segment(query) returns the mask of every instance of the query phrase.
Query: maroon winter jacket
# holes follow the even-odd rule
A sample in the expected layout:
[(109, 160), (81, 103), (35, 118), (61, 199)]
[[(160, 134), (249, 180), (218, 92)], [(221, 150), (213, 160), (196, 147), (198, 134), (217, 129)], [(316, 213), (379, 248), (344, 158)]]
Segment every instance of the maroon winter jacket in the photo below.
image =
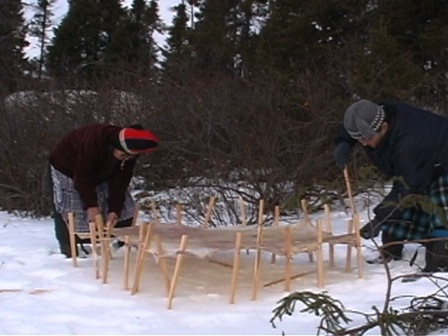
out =
[(52, 166), (60, 172), (74, 180), (74, 186), (79, 194), (85, 209), (98, 206), (97, 198), (95, 187), (100, 184), (107, 181), (109, 190), (108, 205), (108, 211), (117, 213), (120, 216), (125, 199), (125, 194), (131, 180), (136, 161), (136, 159), (126, 160), (122, 166), (122, 162), (114, 158), (113, 153), (112, 139), (117, 139), (119, 133), (122, 128), (116, 126), (99, 124), (92, 124), (74, 130), (65, 136), (56, 146), (51, 153), (49, 161)]

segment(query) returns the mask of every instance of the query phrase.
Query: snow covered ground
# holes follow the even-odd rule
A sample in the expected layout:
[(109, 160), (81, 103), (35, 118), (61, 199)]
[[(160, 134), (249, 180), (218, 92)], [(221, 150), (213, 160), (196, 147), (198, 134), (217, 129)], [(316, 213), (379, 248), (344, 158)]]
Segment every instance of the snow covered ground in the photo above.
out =
[[(172, 309), (167, 309), (167, 297), (160, 270), (154, 260), (148, 260), (139, 293), (132, 295), (123, 288), (123, 254), (119, 249), (111, 262), (108, 283), (104, 284), (95, 278), (91, 258), (79, 259), (79, 268), (72, 267), (71, 261), (59, 254), (51, 218), (42, 219), (22, 218), (0, 211), (0, 334), (175, 334), (194, 335), (236, 334), (281, 335), (283, 331), (288, 335), (316, 335), (319, 319), (316, 315), (298, 314), (301, 307), (297, 306), (294, 314), (276, 322), (276, 329), (271, 325), (272, 311), (277, 305), (278, 300), (287, 295), (282, 282), (265, 287), (264, 285), (283, 276), (283, 260), (279, 257), (274, 265), (270, 255), (265, 254), (261, 269), (260, 289), (256, 300), (251, 300), (253, 254), (242, 253), (242, 264), (238, 279), (238, 287), (235, 304), (229, 304), (231, 269), (194, 256), (185, 257)], [(317, 288), (315, 272), (292, 280), (292, 291), (308, 290), (317, 293), (325, 291), (342, 302), (347, 310), (371, 311), (372, 305), (382, 309), (386, 290), (385, 269), (380, 265), (366, 265), (364, 279), (358, 279), (355, 256), (353, 252), (353, 273), (344, 273), (346, 246), (336, 246), (336, 269), (326, 272), (326, 285), (324, 289)], [(426, 295), (435, 291), (435, 286), (425, 279), (412, 283), (396, 283), (393, 288), (393, 295)], [(298, 273), (312, 269), (316, 266), (310, 263), (306, 254), (294, 256), (294, 271)], [(333, 220), (335, 231), (345, 229), (347, 214), (343, 212), (333, 212)], [(391, 270), (394, 275), (413, 272), (406, 261), (392, 263)], [(223, 253), (212, 258), (223, 263), (231, 262), (232, 254)], [(367, 257), (373, 255), (372, 242), (365, 242), (364, 252)], [(409, 259), (417, 247), (407, 244), (404, 256)], [(416, 264), (424, 265), (424, 250), (420, 249)], [(409, 300), (404, 298), (393, 303), (398, 308), (406, 306)], [(363, 322), (362, 318), (354, 316), (352, 326)], [(169, 264), (172, 272), (174, 258)], [(369, 334), (379, 334), (377, 329)], [(361, 219), (368, 218), (364, 212)]]

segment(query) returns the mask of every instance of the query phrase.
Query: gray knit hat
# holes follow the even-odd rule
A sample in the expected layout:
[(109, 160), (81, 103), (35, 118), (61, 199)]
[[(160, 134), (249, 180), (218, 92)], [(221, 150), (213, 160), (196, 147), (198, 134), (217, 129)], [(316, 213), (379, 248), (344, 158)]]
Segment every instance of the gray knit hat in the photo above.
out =
[(383, 107), (367, 100), (360, 100), (348, 107), (345, 113), (344, 120), (344, 127), (352, 138), (356, 140), (368, 139), (375, 135), (380, 128), (385, 119), (385, 113)]

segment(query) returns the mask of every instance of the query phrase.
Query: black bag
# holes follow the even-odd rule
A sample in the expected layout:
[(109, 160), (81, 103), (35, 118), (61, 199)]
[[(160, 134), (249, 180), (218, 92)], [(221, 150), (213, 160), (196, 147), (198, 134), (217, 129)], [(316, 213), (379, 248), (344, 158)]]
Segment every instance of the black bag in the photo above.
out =
[(422, 272), (448, 272), (448, 238), (443, 240), (436, 240), (425, 243), (426, 250), (425, 255), (425, 259), (426, 265)]

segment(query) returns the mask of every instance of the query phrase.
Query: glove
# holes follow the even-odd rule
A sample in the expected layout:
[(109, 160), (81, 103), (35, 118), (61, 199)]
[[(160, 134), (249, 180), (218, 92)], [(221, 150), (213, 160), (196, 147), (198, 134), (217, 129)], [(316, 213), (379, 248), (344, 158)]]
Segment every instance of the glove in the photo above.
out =
[(360, 236), (365, 239), (370, 239), (378, 236), (381, 230), (382, 226), (379, 221), (380, 220), (374, 219), (372, 219), (360, 229)]
[(344, 141), (338, 143), (335, 148), (334, 153), (335, 160), (337, 164), (340, 168), (344, 168), (347, 164), (349, 161), (352, 151), (352, 146), (348, 143)]

